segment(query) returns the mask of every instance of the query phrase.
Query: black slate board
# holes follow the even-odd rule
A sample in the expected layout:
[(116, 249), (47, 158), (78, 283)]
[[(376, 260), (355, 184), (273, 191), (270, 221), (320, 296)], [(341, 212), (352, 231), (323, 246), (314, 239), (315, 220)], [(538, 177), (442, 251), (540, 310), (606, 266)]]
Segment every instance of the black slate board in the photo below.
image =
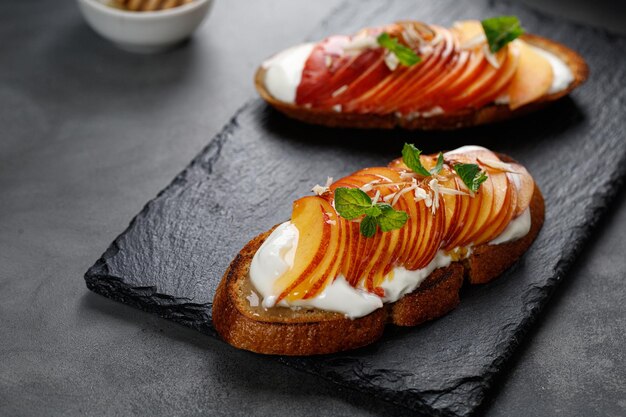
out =
[(230, 122), (173, 182), (146, 206), (85, 275), (87, 286), (93, 291), (214, 335), (211, 323), (211, 303), (215, 289), (228, 263), (248, 239), (290, 216), (291, 202), (330, 175), (337, 178), (362, 167), (384, 164), (397, 155), (405, 139), (431, 152), (472, 142), (509, 154), (524, 163), (535, 177), (546, 196), (546, 223), (537, 241), (517, 265), (492, 284), (463, 289), (461, 306), (441, 319), (414, 329), (389, 329), (381, 342), (358, 351), (312, 358), (279, 358), (282, 362), (414, 410), (431, 414), (464, 416), (472, 413), (484, 398), (495, 374), (501, 369), (572, 262), (626, 173), (625, 65), (618, 52), (626, 50), (626, 40), (596, 30), (564, 22), (513, 5), (446, 0), (411, 2), (348, 1), (331, 13), (311, 39), (338, 31), (349, 32), (365, 25), (382, 23), (409, 17), (448, 25), (457, 19), (516, 13), (530, 32), (546, 35), (572, 47), (588, 59), (592, 76), (585, 86), (543, 112), (499, 125), (451, 133), (336, 130), (308, 126), (286, 119), (256, 98), (243, 106)]

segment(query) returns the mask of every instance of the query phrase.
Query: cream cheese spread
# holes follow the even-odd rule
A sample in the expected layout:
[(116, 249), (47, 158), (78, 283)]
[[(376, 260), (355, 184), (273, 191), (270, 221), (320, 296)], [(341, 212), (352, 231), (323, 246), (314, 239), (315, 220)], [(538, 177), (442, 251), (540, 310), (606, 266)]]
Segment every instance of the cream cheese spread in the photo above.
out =
[(295, 100), (297, 87), (300, 83), (302, 74), (305, 64), (315, 45), (314, 43), (308, 43), (295, 46), (279, 53), (263, 63), (262, 65), (266, 70), (264, 81), (265, 86), (272, 96), (281, 101), (294, 104)]

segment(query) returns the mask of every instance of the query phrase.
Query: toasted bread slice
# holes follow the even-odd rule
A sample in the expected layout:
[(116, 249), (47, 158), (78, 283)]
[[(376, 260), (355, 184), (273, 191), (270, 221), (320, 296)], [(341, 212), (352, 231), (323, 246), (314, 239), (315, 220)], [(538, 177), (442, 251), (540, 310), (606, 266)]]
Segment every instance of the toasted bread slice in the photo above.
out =
[(255, 253), (273, 229), (254, 238), (243, 248), (230, 265), (217, 289), (213, 306), (213, 323), (219, 334), (231, 345), (258, 353), (288, 355), (307, 355), (324, 354), (353, 349), (370, 344), (380, 338), (387, 323), (403, 326), (413, 326), (444, 315), (460, 304), (459, 291), (466, 275), (471, 284), (486, 283), (495, 278), (512, 265), (531, 245), (542, 226), (544, 219), (544, 201), (540, 191), (536, 185), (530, 205), (531, 225), (529, 233), (521, 239), (498, 245), (483, 245), (476, 247), (468, 259), (434, 271), (416, 290), (394, 303), (390, 303), (362, 318), (349, 319), (338, 313), (311, 309), (294, 310), (284, 307), (262, 308), (260, 300), (249, 279), (250, 264)]
[(478, 109), (468, 109), (426, 117), (414, 117), (408, 118), (392, 114), (380, 114), (337, 112), (325, 109), (308, 108), (278, 100), (271, 95), (264, 84), (266, 69), (260, 66), (256, 72), (254, 80), (256, 88), (263, 99), (272, 106), (289, 117), (309, 123), (333, 127), (358, 128), (376, 128), (389, 129), (397, 127), (413, 130), (450, 130), (502, 121), (520, 116), (542, 108), (554, 101), (565, 96), (586, 81), (590, 72), (584, 59), (574, 51), (562, 44), (540, 36), (529, 34), (523, 34), (520, 39), (532, 45), (552, 53), (562, 60), (570, 69), (574, 78), (567, 88), (552, 94), (545, 95), (536, 100), (512, 111), (507, 104), (491, 104)]

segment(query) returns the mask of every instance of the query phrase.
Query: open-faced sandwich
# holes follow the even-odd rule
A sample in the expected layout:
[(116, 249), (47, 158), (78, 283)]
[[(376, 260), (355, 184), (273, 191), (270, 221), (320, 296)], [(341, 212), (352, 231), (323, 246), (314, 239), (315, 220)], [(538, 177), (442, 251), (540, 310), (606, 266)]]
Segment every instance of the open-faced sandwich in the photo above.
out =
[(294, 201), (291, 219), (252, 239), (232, 261), (217, 290), (213, 306), (213, 322), (220, 335), (232, 346), (266, 354), (301, 355), (321, 354), (351, 349), (372, 343), (381, 336), (387, 322), (402, 326), (413, 326), (447, 313), (459, 303), (459, 292), (465, 276), (471, 284), (485, 283), (495, 278), (516, 261), (529, 247), (543, 225), (544, 207), (542, 195), (525, 168), (507, 157), (476, 146), (466, 146), (449, 152), (425, 156), (415, 146), (406, 144), (401, 157), (385, 167), (365, 168), (337, 181), (314, 187), (315, 194)]
[(352, 36), (331, 36), (318, 43), (307, 43), (290, 48), (265, 61), (257, 71), (255, 78), (256, 89), (270, 105), (289, 116), (310, 123), (339, 127), (390, 128), (397, 126), (409, 129), (451, 129), (500, 121), (538, 109), (553, 101), (566, 95), (587, 79), (588, 68), (583, 58), (560, 43), (541, 37), (524, 33), (516, 17), (505, 16), (479, 21), (459, 21), (449, 28), (412, 21), (403, 21), (382, 27), (364, 29)]

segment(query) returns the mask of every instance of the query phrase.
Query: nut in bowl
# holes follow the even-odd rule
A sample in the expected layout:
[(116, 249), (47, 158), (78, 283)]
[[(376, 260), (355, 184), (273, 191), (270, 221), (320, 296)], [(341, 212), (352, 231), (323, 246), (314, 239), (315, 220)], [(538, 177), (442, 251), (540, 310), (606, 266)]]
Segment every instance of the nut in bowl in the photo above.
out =
[[(174, 7), (164, 8), (148, 11), (133, 11), (119, 5), (122, 3), (105, 0), (78, 0), (79, 7), (86, 20), (95, 31), (121, 48), (132, 52), (147, 53), (154, 53), (166, 50), (188, 38), (201, 23), (207, 14), (213, 0), (193, 0)], [(147, 0), (141, 0), (141, 4)]]

